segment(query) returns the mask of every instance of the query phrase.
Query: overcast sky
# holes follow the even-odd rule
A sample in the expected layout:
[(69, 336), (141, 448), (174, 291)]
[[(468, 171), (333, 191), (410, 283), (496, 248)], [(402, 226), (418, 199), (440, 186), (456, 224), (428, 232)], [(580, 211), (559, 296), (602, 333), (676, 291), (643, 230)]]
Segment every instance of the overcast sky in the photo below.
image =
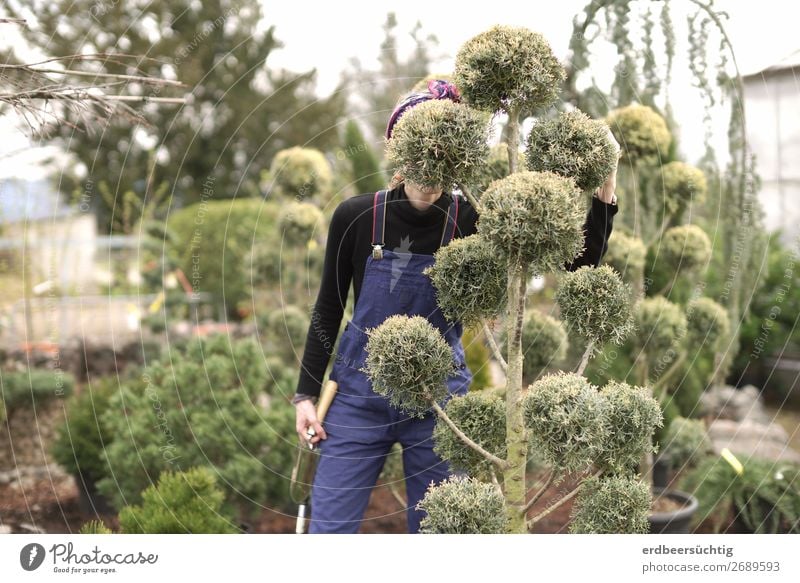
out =
[[(492, 0), (487, 2), (458, 4), (425, 0), (406, 0), (402, 2), (370, 2), (349, 0), (304, 2), (264, 0), (264, 26), (275, 25), (277, 36), (286, 46), (270, 55), (267, 65), (301, 71), (317, 68), (318, 76), (317, 91), (324, 96), (337, 85), (340, 74), (354, 56), (366, 66), (374, 66), (383, 36), (382, 26), (389, 11), (395, 11), (399, 22), (397, 33), (406, 48), (411, 46), (406, 34), (419, 19), (425, 32), (435, 34), (439, 40), (437, 51), (441, 58), (434, 66), (434, 72), (449, 72), (452, 68), (453, 56), (464, 41), (494, 24), (521, 25), (545, 34), (560, 59), (567, 58), (573, 16), (583, 10), (587, 0), (518, 1)], [(728, 11), (730, 18), (726, 24), (742, 73), (750, 73), (770, 65), (800, 48), (797, 32), (796, 3), (786, 0), (717, 0), (716, 7)], [(683, 154), (693, 162), (702, 152), (702, 127), (697, 90), (691, 87), (685, 61), (686, 45), (679, 45), (671, 94), (678, 118), (689, 122), (682, 125)], [(26, 151), (30, 146), (24, 136), (13, 128), (13, 115), (0, 120), (0, 131), (4, 137), (0, 144), (0, 176), (33, 177), (40, 174), (35, 161), (41, 158), (42, 148)], [(673, 0), (671, 4), (676, 28), (685, 28), (685, 16), (692, 3), (688, 0)], [(613, 52), (591, 72), (600, 78), (609, 77), (617, 60)], [(715, 126), (719, 144), (725, 143), (724, 131), (727, 115), (722, 114)], [(679, 43), (686, 36), (678, 33)], [(11, 157), (7, 153), (24, 151)]]

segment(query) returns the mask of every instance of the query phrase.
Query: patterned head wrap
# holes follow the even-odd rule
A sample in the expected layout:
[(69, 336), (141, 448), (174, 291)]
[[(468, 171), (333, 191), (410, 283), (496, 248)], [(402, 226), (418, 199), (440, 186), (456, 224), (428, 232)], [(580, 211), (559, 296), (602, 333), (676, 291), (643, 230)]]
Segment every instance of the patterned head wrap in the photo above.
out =
[(392, 131), (395, 124), (405, 111), (418, 104), (433, 99), (449, 99), (457, 103), (461, 100), (460, 93), (456, 86), (451, 83), (444, 80), (436, 79), (431, 79), (428, 83), (428, 87), (427, 91), (423, 92), (412, 93), (401, 100), (392, 113), (387, 126), (385, 135), (387, 140), (391, 138)]

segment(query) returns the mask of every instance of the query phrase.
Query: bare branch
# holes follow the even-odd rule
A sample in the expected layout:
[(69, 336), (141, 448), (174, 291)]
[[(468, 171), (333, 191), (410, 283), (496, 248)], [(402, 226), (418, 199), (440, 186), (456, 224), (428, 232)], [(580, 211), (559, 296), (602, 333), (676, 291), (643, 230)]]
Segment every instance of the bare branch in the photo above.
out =
[(437, 414), (459, 438), (466, 445), (495, 465), (502, 470), (507, 467), (508, 462), (489, 452), (471, 439), (459, 429), (439, 405), (436, 401), (432, 401), (432, 405)]
[(507, 373), (508, 366), (505, 360), (499, 347), (496, 342), (492, 333), (487, 324), (484, 320), (483, 325), (483, 330), (487, 340), (497, 361), (498, 361), (503, 371)]

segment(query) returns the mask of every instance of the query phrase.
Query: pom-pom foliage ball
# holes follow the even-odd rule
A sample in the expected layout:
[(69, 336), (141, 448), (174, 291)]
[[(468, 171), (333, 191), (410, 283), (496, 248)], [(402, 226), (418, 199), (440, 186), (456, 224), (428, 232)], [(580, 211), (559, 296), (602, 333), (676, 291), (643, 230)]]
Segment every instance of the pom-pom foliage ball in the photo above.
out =
[(704, 203), (707, 192), (707, 183), (705, 175), (700, 169), (680, 161), (674, 161), (664, 165), (661, 169), (665, 201), (667, 211), (671, 214), (680, 214), (692, 204), (699, 205)]
[(703, 347), (712, 350), (716, 350), (720, 343), (730, 335), (730, 324), (728, 311), (718, 303), (708, 297), (701, 297), (693, 300), (688, 303), (686, 312), (689, 338), (693, 346), (697, 348)]
[(381, 325), (366, 330), (368, 337), (366, 348), (367, 355), (365, 365), (361, 370), (371, 378), (375, 392), (388, 398), (391, 405), (402, 409), (410, 415), (422, 418), (431, 405), (432, 399), (438, 402), (448, 396), (446, 378), (456, 372), (452, 350), (442, 335), (426, 318), (419, 316), (394, 315), (389, 317)]
[(456, 184), (474, 184), (484, 167), (489, 150), (488, 141), (490, 129), (488, 116), (463, 104), (446, 99), (438, 99), (423, 102), (406, 111), (394, 126), (391, 139), (387, 140), (387, 159), (405, 179), (426, 187), (441, 187), (447, 190)]
[(557, 99), (561, 84), (565, 78), (565, 72), (545, 38), (540, 34), (521, 27), (495, 26), (471, 39), (461, 47), (456, 56), (454, 79), (467, 102), (480, 109), (491, 112), (504, 111), (508, 113), (514, 110), (529, 113), (548, 107)]
[(650, 490), (644, 482), (633, 477), (615, 476), (601, 478), (591, 477), (582, 483), (571, 517), (570, 532), (576, 534), (646, 534), (649, 530), (648, 517), (652, 500)]
[(713, 452), (713, 445), (709, 438), (703, 421), (699, 419), (689, 419), (679, 416), (670, 423), (663, 441), (663, 454), (673, 468), (680, 468), (686, 465), (694, 465), (703, 457)]
[(639, 281), (643, 275), (647, 250), (645, 244), (640, 238), (630, 236), (615, 230), (609, 238), (607, 251), (603, 259), (605, 263), (621, 274), (626, 281)]
[(597, 267), (584, 266), (575, 271), (562, 274), (554, 298), (559, 307), (561, 317), (567, 324), (569, 328), (584, 338), (599, 344), (609, 341), (620, 345), (632, 330), (633, 322), (630, 306), (630, 288), (610, 266), (605, 265)]
[(531, 385), (523, 401), (525, 425), (529, 431), (532, 447), (555, 469), (567, 472), (585, 470), (600, 454), (609, 436), (609, 428), (603, 417), (603, 403), (598, 390), (583, 377), (576, 374), (560, 371), (545, 376)]
[(304, 200), (325, 197), (333, 185), (333, 174), (329, 163), (322, 152), (315, 149), (298, 147), (293, 147), (278, 152), (273, 159), (270, 169), (270, 174), (274, 180), (273, 189), (279, 196), (290, 197)]
[(503, 311), (507, 300), (507, 270), (505, 265), (499, 261), (491, 245), (483, 238), (476, 234), (456, 239), (436, 251), (434, 264), (425, 270), (425, 274), (429, 276), (436, 291), (437, 302), (446, 318), (451, 321), (460, 321), (466, 326), (479, 323), (484, 319), (491, 318)]
[(642, 161), (648, 162), (655, 161), (666, 155), (672, 139), (671, 134), (663, 117), (648, 106), (637, 104), (632, 104), (609, 112), (606, 120), (615, 138), (620, 145), (624, 160), (635, 163)]
[(560, 270), (583, 251), (585, 207), (574, 181), (549, 172), (536, 172), (527, 171), (516, 173), (492, 183), (482, 197), (483, 210), (477, 224), (478, 233), (486, 238), (510, 263), (533, 267), (540, 272)]
[(661, 409), (657, 401), (650, 396), (646, 390), (640, 387), (633, 387), (623, 382), (611, 381), (601, 388), (601, 396), (604, 402), (604, 418), (609, 427), (609, 435), (604, 445), (602, 454), (597, 461), (598, 465), (615, 473), (634, 472), (644, 453), (654, 451), (652, 440), (653, 432), (663, 424)]
[(528, 138), (526, 159), (528, 169), (534, 171), (550, 171), (559, 175), (573, 178), (579, 188), (586, 191), (594, 189), (602, 185), (606, 178), (616, 167), (618, 157), (616, 148), (609, 138), (607, 125), (601, 121), (593, 120), (581, 111), (576, 110), (559, 114), (557, 118), (540, 121), (533, 126)]
[[(506, 457), (506, 413), (504, 400), (495, 395), (483, 394), (480, 392), (450, 399), (444, 410), (450, 418), (466, 435), (470, 436), (487, 451), (501, 458)], [(466, 471), (470, 475), (477, 478), (484, 477), (488, 479), (491, 462), (467, 446), (453, 432), (447, 424), (437, 418), (433, 433), (434, 451), (444, 459), (448, 460), (454, 469)]]
[[(562, 322), (536, 309), (525, 311), (522, 330), (523, 372), (523, 378), (533, 380), (546, 368), (553, 366), (565, 358), (568, 345), (568, 338)], [(500, 345), (503, 351), (506, 352), (506, 331), (505, 326), (500, 336)]]
[(680, 306), (669, 301), (661, 295), (650, 298), (646, 298), (637, 303), (635, 314), (636, 338), (651, 359), (665, 358), (670, 354), (668, 351), (682, 343), (687, 333), (687, 324), (686, 317)]
[(493, 484), (482, 482), (474, 478), (454, 475), (439, 483), (430, 485), (425, 495), (416, 508), (428, 513), (420, 522), (420, 532), (426, 534), (494, 534), (507, 532), (508, 522), (504, 497)]
[(695, 225), (681, 225), (667, 230), (661, 239), (658, 247), (655, 251), (659, 256), (659, 260), (665, 265), (672, 266), (673, 270), (688, 273), (696, 272), (708, 264), (712, 255), (711, 243), (705, 232), (699, 227)]
[(303, 245), (308, 243), (322, 229), (324, 222), (324, 216), (318, 207), (313, 204), (305, 202), (293, 202), (284, 207), (279, 217), (279, 227), (287, 243), (291, 245)]

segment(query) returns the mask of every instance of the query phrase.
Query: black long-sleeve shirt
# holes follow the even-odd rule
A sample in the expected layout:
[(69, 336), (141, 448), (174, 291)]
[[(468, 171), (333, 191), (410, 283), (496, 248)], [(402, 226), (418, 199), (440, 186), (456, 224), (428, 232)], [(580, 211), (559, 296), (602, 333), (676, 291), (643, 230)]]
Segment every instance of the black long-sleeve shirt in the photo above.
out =
[[(333, 212), (329, 227), (322, 276), (317, 298), (311, 316), (296, 394), (319, 396), (324, 374), (331, 359), (352, 282), (356, 303), (359, 296), (367, 258), (372, 252), (372, 209), (374, 193), (365, 193), (342, 201)], [(446, 214), (453, 195), (446, 192), (424, 211), (411, 206), (402, 184), (388, 192), (386, 208), (387, 213), (384, 237), (385, 248), (390, 250), (432, 255), (439, 248)], [(584, 227), (586, 251), (565, 268), (572, 271), (586, 264), (597, 266), (605, 253), (618, 207), (593, 197)], [(462, 197), (459, 207), (455, 237), (464, 237), (476, 233), (478, 214), (473, 206)]]

